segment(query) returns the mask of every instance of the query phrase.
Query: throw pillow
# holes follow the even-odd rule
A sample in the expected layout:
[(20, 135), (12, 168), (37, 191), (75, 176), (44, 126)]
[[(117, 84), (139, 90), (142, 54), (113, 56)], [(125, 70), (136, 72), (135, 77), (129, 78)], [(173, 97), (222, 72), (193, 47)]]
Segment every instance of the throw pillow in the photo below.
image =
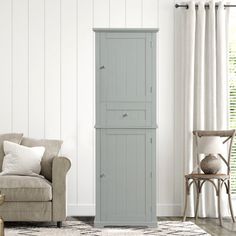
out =
[(4, 141), (4, 151), (6, 155), (5, 156), (3, 162), (1, 175), (39, 175), (41, 170), (41, 160), (43, 156), (45, 149), (44, 147), (27, 147), (7, 141)]
[(29, 147), (41, 146), (45, 147), (45, 152), (42, 159), (41, 164), (41, 172), (40, 174), (50, 181), (52, 180), (52, 162), (53, 158), (57, 156), (60, 150), (61, 146), (63, 142), (60, 140), (40, 139), (35, 139), (23, 137), (21, 144), (22, 145)]
[(7, 134), (1, 134), (0, 137), (0, 170), (1, 172), (2, 168), (3, 159), (5, 155), (3, 148), (3, 143), (4, 141), (8, 141), (16, 143), (20, 144), (18, 143), (20, 143), (23, 136), (23, 134), (19, 133), (9, 133)]

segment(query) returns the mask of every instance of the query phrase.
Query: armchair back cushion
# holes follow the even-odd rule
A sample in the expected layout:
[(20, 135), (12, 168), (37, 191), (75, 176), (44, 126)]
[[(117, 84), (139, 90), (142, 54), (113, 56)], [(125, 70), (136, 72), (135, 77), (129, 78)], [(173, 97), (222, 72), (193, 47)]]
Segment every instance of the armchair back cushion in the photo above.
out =
[(3, 147), (3, 143), (4, 141), (8, 141), (13, 142), (18, 144), (20, 143), (23, 136), (23, 134), (21, 133), (11, 133), (7, 134), (1, 134), (0, 137), (0, 171), (2, 171), (2, 166), (3, 160), (5, 155)]
[(60, 150), (61, 146), (63, 142), (60, 140), (55, 140), (39, 139), (35, 139), (23, 137), (22, 142), (21, 140), (21, 145), (27, 146), (28, 147), (32, 147), (41, 146), (45, 147), (45, 151), (41, 162), (41, 172), (40, 174), (50, 181), (52, 181), (52, 162), (54, 157), (57, 156)]

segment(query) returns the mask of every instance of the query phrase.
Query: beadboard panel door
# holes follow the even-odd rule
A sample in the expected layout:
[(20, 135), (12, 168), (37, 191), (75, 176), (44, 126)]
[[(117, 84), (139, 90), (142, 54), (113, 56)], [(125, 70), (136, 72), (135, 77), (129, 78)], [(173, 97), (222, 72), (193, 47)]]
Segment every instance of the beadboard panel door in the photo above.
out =
[(152, 163), (151, 154), (152, 150), (151, 137), (151, 133), (143, 129), (142, 130), (118, 129), (106, 129), (101, 131), (101, 171), (100, 175), (101, 185), (101, 222), (121, 222), (121, 218), (124, 224), (128, 221), (142, 222), (151, 221), (150, 211), (146, 210), (151, 208), (151, 185), (152, 177), (150, 172)]
[[(172, 48), (171, 44), (173, 36), (169, 19), (173, 19), (173, 8), (174, 0), (74, 0), (0, 0), (0, 101), (1, 113), (0, 132), (23, 132), (27, 136), (38, 138), (61, 138), (64, 142), (61, 153), (63, 155), (68, 155), (72, 162), (72, 168), (68, 177), (68, 215), (95, 215), (95, 163), (94, 152), (95, 148), (94, 135), (94, 112), (95, 108), (94, 89), (95, 85), (94, 78), (94, 37), (93, 28), (119, 28), (123, 27), (130, 28), (158, 28), (158, 2), (160, 1), (162, 9), (161, 34), (160, 33), (161, 45), (160, 51), (162, 59), (160, 71), (162, 79), (160, 89), (161, 97), (159, 137), (161, 135), (160, 146), (160, 176), (158, 185), (161, 189), (158, 195), (159, 203), (163, 213), (177, 204), (175, 200), (179, 189), (173, 185), (175, 166), (172, 159), (173, 155), (173, 142), (168, 138), (172, 136), (172, 86)], [(169, 169), (168, 175), (164, 169)]]
[(150, 68), (151, 64), (149, 59), (151, 55), (151, 47), (150, 43), (152, 39), (151, 34), (145, 33), (105, 33), (101, 35), (101, 52), (102, 52), (100, 61), (101, 65), (101, 97), (101, 101), (112, 102), (132, 101), (136, 102), (141, 101), (146, 101), (150, 100), (151, 94), (151, 79)]

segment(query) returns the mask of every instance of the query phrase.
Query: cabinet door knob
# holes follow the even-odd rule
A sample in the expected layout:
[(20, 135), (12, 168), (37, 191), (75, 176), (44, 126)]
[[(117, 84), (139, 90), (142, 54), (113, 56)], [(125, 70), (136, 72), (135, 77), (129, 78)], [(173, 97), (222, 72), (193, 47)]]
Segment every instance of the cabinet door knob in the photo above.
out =
[(101, 175), (100, 173), (100, 178), (106, 177), (105, 176), (105, 174), (103, 172)]
[(128, 113), (125, 113), (121, 116), (126, 117), (128, 116)]
[(102, 70), (100, 69), (105, 69), (105, 68), (104, 64), (102, 67), (101, 65), (99, 69)]

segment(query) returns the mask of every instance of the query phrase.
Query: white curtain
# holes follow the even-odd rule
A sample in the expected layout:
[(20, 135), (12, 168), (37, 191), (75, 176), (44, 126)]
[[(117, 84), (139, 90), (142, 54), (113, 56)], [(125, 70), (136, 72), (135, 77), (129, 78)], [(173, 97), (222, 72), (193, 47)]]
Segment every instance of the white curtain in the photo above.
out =
[[(176, 157), (183, 161), (183, 174), (191, 173), (196, 163), (196, 157), (194, 154), (193, 138), (192, 131), (196, 129), (215, 130), (227, 129), (227, 35), (228, 9), (224, 9), (224, 1), (217, 1), (218, 8), (216, 2), (212, 1), (187, 1), (188, 9), (182, 8), (176, 9), (175, 22), (175, 76), (176, 98), (175, 102), (176, 110), (176, 118), (178, 121), (176, 124), (176, 144), (180, 147)], [(201, 217), (217, 217), (217, 201), (214, 189), (207, 183), (201, 195), (199, 213)], [(189, 200), (188, 216), (194, 216), (194, 196)], [(223, 215), (228, 215), (227, 201), (222, 201), (222, 211)], [(209, 8), (204, 7), (209, 3)], [(198, 5), (197, 10), (194, 5)]]

